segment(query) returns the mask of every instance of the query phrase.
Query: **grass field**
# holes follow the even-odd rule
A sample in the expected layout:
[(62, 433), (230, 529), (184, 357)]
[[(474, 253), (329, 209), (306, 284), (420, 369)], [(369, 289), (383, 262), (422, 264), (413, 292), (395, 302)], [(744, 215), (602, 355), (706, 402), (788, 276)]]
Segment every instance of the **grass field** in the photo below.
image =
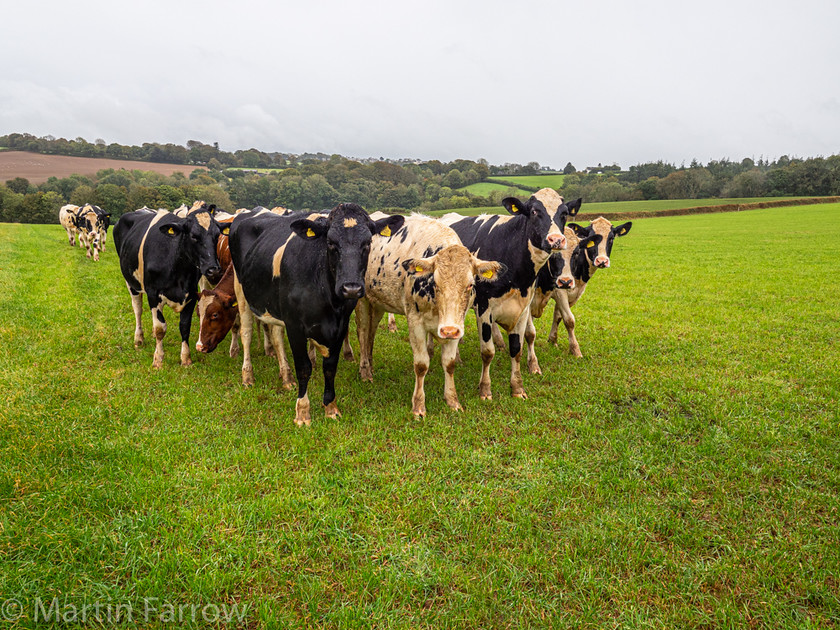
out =
[[(479, 359), (474, 323), (469, 328), (456, 378), (466, 413), (451, 412), (442, 401), (442, 369), (434, 363), (427, 381), (427, 419), (411, 419), (412, 366), (404, 319), (397, 334), (379, 330), (373, 385), (359, 382), (356, 364), (341, 363), (336, 384), (342, 419), (326, 421), (316, 405), (323, 382), (318, 372), (312, 382), (313, 422), (309, 430), (294, 427), (294, 393), (279, 393), (275, 360), (255, 356), (256, 387), (239, 386), (240, 363), (218, 350), (184, 369), (178, 365), (177, 320), (170, 310), (164, 369), (151, 369), (153, 345), (134, 351), (132, 309), (112, 248), (97, 265), (69, 247), (60, 226), (0, 225), (0, 383), (5, 399), (0, 407), (0, 603), (9, 627), (32, 627), (37, 602), (58, 598), (62, 610), (102, 602), (131, 608), (137, 627), (202, 627), (213, 623), (163, 623), (161, 610), (233, 606), (245, 617), (225, 627), (562, 628), (826, 628), (840, 625), (840, 416), (840, 295), (837, 290), (840, 204), (634, 221), (632, 233), (615, 244), (611, 269), (597, 272), (576, 310), (583, 360), (546, 344), (547, 318), (537, 322), (542, 377), (525, 375), (527, 402), (509, 397), (509, 361), (499, 352), (493, 366), (494, 400), (478, 400)], [(145, 337), (152, 338), (148, 311), (144, 312)]]
[(563, 184), (564, 174), (551, 174), (549, 175), (517, 176), (507, 176), (489, 177), (486, 181), (503, 181), (528, 186), (542, 188), (546, 187), (551, 188), (560, 188)]
[[(456, 192), (466, 191), (474, 195), (489, 197), (490, 193), (498, 190), (507, 193), (511, 188), (510, 186), (489, 182), (479, 182), (456, 190)], [(528, 198), (532, 193), (523, 189), (516, 189), (516, 195), (521, 197)]]
[[(643, 214), (677, 209), (734, 204), (744, 204), (756, 202), (769, 202), (786, 199), (793, 199), (788, 197), (761, 197), (759, 198), (729, 198), (637, 201), (583, 203), (580, 212), (587, 214), (612, 213), (618, 212)], [(472, 216), (485, 213), (490, 214), (507, 214), (506, 210), (500, 206), (498, 207), (477, 207), (429, 211), (428, 215), (439, 216), (452, 212), (456, 212), (468, 216)], [(522, 200), (529, 198), (530, 194), (526, 192), (521, 196)]]

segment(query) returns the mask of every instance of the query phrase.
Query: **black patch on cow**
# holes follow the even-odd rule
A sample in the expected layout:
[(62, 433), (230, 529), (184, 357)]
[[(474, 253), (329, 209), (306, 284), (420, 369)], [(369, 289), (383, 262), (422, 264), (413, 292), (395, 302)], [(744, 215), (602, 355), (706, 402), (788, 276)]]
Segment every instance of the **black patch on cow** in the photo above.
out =
[(384, 253), (381, 257), (380, 262), (380, 268), (381, 270), (381, 265), (384, 265), (385, 258)]
[(162, 323), (166, 323), (161, 309), (160, 308), (160, 304), (159, 306), (156, 315), (157, 320)]
[(510, 356), (515, 357), (520, 354), (521, 350), (521, 345), (520, 336), (514, 332), (509, 335), (509, 342)]
[(482, 340), (487, 344), (492, 338), (492, 328), (491, 324), (486, 323), (482, 323)]
[(434, 300), (435, 294), (435, 284), (433, 275), (428, 275), (415, 278), (413, 286), (412, 293), (417, 295), (422, 298), (426, 298), (430, 300)]

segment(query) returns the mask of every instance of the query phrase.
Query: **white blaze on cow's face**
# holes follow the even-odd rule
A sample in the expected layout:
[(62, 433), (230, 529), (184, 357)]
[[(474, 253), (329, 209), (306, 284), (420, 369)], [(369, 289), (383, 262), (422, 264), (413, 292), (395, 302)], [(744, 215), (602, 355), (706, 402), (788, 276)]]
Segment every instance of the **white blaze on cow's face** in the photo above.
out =
[(438, 318), (437, 336), (441, 339), (460, 339), (464, 334), (464, 319), (475, 298), (475, 281), (495, 281), (503, 268), (499, 262), (480, 260), (462, 245), (450, 245), (429, 258), (405, 260), (403, 266), (413, 283), (411, 289), (414, 299), (425, 299), (433, 302), (433, 310)]
[(545, 187), (532, 195), (541, 202), (550, 220), (549, 228), (545, 238), (552, 250), (562, 250), (567, 248), (566, 238), (564, 232), (565, 219), (561, 216), (558, 216), (558, 212), (564, 203), (563, 197), (555, 190)]
[(569, 290), (575, 288), (575, 281), (572, 271), (571, 259), (580, 242), (579, 238), (571, 228), (566, 227), (564, 232), (567, 242), (567, 248), (552, 256), (549, 268), (557, 288)]
[(610, 268), (610, 258), (613, 242), (615, 237), (624, 236), (629, 232), (632, 226), (632, 222), (627, 222), (623, 224), (614, 226), (610, 221), (602, 217), (599, 217), (592, 221), (588, 229), (590, 234), (594, 234), (601, 237), (600, 241), (594, 246), (598, 249), (589, 255), (589, 259), (595, 268)]

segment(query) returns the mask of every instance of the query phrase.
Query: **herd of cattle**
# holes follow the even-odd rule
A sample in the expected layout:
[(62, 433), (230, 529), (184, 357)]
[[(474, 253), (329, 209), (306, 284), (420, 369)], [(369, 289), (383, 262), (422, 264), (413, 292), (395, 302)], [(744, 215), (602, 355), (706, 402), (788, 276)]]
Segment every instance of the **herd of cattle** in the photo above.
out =
[[(308, 425), (311, 419), (308, 386), (316, 351), (323, 356), (325, 416), (339, 417), (333, 386), (340, 357), (354, 358), (347, 338), (351, 315), (355, 312), (360, 353), (359, 369), (362, 380), (373, 381), (372, 357), (376, 331), (384, 313), (403, 315), (407, 321), (415, 378), (412, 408), (418, 418), (426, 414), (424, 382), (436, 340), (440, 345), (446, 404), (460, 410), (454, 379), (467, 309), (475, 308), (483, 367), (479, 383), (480, 398), (491, 399), (490, 367), (497, 346), (505, 347), (500, 328), (507, 332), (512, 396), (526, 398), (520, 367), (524, 339), (530, 373), (541, 373), (534, 347), (536, 332), (532, 318), (541, 316), (550, 299), (556, 303), (549, 341), (556, 343), (558, 323), (563, 319), (572, 355), (582, 356), (574, 331), (575, 319), (571, 311), (596, 269), (609, 267), (613, 240), (630, 232), (631, 222), (615, 225), (600, 217), (586, 227), (565, 221), (579, 212), (581, 199), (566, 203), (557, 192), (546, 187), (525, 202), (509, 197), (502, 202), (509, 214), (467, 217), (452, 212), (438, 219), (420, 215), (369, 214), (357, 204), (345, 203), (325, 212), (293, 212), (283, 208), (242, 210), (231, 216), (201, 201), (174, 211), (143, 208), (123, 215), (114, 227), (114, 242), (135, 315), (135, 347), (145, 342), (141, 321), (143, 293), (151, 310), (155, 343), (153, 367), (162, 367), (166, 323), (162, 310), (164, 303), (180, 314), (181, 365), (191, 364), (189, 338), (194, 309), (199, 308), (200, 330), (196, 350), (208, 354), (231, 332), (231, 357), (243, 350), (242, 384), (254, 384), (251, 343), (255, 320), (263, 326), (265, 353), (276, 355), (284, 388), (292, 389), (295, 384), (285, 351), (284, 334), (291, 349), (298, 390), (294, 422)], [(110, 215), (93, 205), (62, 207), (60, 219), (73, 246), (75, 233), (96, 261), (104, 247)]]

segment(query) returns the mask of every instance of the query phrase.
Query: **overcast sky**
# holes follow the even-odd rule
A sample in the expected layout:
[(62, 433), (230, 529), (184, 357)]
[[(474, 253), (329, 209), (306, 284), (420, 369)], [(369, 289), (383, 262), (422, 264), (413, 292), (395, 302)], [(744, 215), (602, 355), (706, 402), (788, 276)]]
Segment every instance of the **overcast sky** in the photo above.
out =
[(623, 167), (659, 159), (677, 163), (725, 158), (832, 155), (840, 152), (840, 6), (836, 0), (675, 2), (671, 0), (515, 2), (312, 0), (298, 2), (242, 0), (236, 2), (167, 0), (138, 2), (34, 0), (4, 3), (0, 58), (0, 134), (18, 132), (130, 144), (202, 141), (229, 151), (254, 147), (263, 151), (340, 153), (346, 157), (485, 158), (493, 164), (535, 161), (555, 167), (618, 163)]

